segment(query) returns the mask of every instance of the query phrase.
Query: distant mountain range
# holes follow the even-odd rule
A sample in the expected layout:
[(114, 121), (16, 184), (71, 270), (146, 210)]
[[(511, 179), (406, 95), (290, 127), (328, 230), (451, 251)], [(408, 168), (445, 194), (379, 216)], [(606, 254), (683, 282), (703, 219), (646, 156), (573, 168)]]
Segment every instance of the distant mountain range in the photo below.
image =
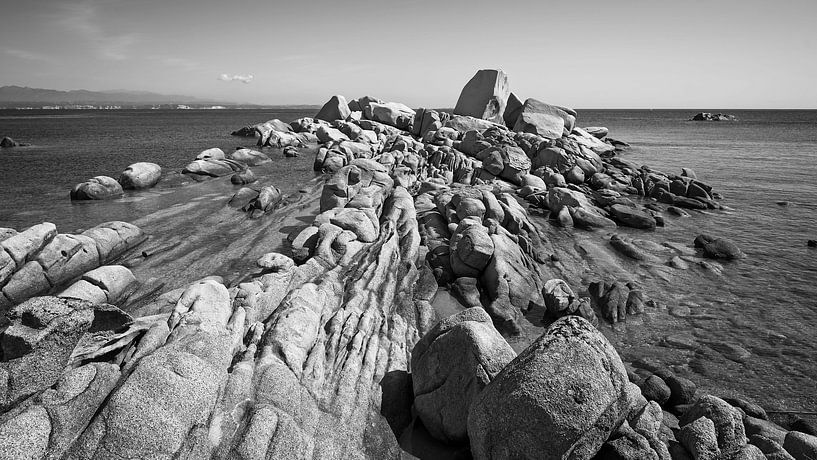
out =
[(99, 92), (95, 91), (81, 90), (62, 91), (58, 90), (15, 86), (1, 86), (0, 91), (0, 106), (22, 106), (26, 104), (69, 104), (73, 105), (88, 104), (115, 104), (138, 105), (165, 104), (225, 104), (221, 102), (180, 95), (166, 95), (148, 92), (120, 90)]

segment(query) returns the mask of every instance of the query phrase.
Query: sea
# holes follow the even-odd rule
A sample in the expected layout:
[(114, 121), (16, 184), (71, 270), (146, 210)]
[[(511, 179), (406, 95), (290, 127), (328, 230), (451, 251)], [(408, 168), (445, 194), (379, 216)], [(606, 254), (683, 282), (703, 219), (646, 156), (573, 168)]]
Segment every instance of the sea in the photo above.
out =
[[(657, 359), (709, 391), (723, 395), (739, 395), (752, 399), (778, 414), (817, 414), (817, 248), (807, 248), (807, 240), (817, 239), (817, 111), (709, 109), (738, 116), (735, 122), (689, 122), (696, 110), (579, 110), (579, 126), (607, 126), (611, 137), (630, 143), (622, 158), (676, 175), (686, 166), (723, 196), (727, 211), (696, 213), (690, 218), (667, 218), (667, 226), (645, 237), (657, 243), (674, 242), (690, 245), (697, 234), (706, 233), (731, 239), (746, 253), (747, 259), (726, 263), (708, 275), (681, 273), (670, 278), (645, 274), (640, 283), (654, 286), (647, 294), (671, 313), (620, 333), (607, 333), (624, 358), (631, 361), (641, 358)], [(228, 152), (238, 147), (254, 147), (255, 139), (230, 136), (230, 132), (246, 125), (277, 118), (287, 121), (314, 113), (295, 110), (1, 110), (0, 136), (9, 136), (30, 146), (0, 150), (0, 226), (21, 229), (45, 221), (54, 222), (61, 232), (71, 232), (112, 220), (132, 221), (190, 198), (199, 191), (179, 172), (202, 150), (216, 146)], [(140, 161), (158, 162), (165, 172), (161, 183), (149, 191), (129, 192), (120, 200), (84, 203), (69, 201), (69, 190), (76, 184), (97, 175), (118, 176), (129, 164)], [(273, 163), (260, 169), (260, 173), (286, 193), (292, 193), (314, 177), (311, 155), (285, 160), (278, 151)]]

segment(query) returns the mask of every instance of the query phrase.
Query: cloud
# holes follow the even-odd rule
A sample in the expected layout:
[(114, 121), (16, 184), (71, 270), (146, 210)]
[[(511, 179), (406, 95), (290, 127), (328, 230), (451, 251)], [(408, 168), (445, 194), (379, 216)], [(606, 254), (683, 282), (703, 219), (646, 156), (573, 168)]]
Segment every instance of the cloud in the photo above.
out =
[(86, 1), (79, 3), (69, 3), (60, 5), (63, 13), (58, 22), (65, 28), (83, 38), (89, 43), (96, 54), (103, 59), (120, 61), (127, 58), (127, 49), (139, 40), (139, 35), (134, 33), (116, 34), (108, 33), (99, 25), (100, 17), (98, 5), (91, 1)]
[(244, 75), (230, 75), (225, 73), (220, 75), (218, 79), (222, 81), (239, 81), (246, 84), (250, 83), (254, 77), (252, 74)]
[(23, 50), (17, 49), (4, 49), (5, 53), (11, 56), (21, 59), (30, 61), (45, 62), (52, 62), (53, 60), (51, 57), (44, 55)]

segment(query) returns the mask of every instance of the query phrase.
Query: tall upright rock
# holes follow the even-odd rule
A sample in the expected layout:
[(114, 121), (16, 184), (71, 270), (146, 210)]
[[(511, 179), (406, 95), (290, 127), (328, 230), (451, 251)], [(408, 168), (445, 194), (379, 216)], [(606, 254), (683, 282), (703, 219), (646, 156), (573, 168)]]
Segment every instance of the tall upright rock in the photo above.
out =
[(315, 119), (323, 120), (328, 122), (332, 122), (339, 119), (344, 120), (349, 117), (351, 111), (345, 98), (341, 95), (336, 95), (331, 97), (329, 101), (326, 102), (315, 116)]
[(504, 124), (503, 115), (510, 92), (507, 75), (501, 70), (485, 69), (478, 71), (465, 86), (460, 95), (453, 114), (471, 116), (491, 121), (500, 124)]

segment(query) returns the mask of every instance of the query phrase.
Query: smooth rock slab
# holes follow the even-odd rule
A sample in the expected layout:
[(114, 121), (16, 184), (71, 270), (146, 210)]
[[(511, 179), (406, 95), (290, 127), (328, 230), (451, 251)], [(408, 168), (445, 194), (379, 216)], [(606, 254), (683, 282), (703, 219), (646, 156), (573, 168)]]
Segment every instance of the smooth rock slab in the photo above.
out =
[(542, 459), (591, 458), (621, 423), (629, 412), (627, 389), (629, 383), (626, 371), (616, 351), (603, 335), (586, 320), (577, 316), (566, 316), (553, 323), (545, 333), (508, 365), (485, 389), (471, 407), (468, 420), (468, 431), (472, 452), (476, 459), (501, 458), (537, 458)]

